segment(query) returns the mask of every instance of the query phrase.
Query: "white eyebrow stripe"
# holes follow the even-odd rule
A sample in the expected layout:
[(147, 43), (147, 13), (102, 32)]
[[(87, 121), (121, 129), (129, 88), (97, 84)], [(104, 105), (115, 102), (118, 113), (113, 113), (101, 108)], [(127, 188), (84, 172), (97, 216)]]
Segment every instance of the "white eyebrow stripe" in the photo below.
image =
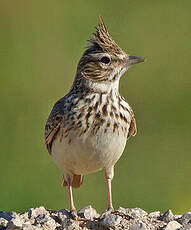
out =
[(127, 54), (116, 54), (116, 55), (119, 59), (123, 59), (127, 58)]

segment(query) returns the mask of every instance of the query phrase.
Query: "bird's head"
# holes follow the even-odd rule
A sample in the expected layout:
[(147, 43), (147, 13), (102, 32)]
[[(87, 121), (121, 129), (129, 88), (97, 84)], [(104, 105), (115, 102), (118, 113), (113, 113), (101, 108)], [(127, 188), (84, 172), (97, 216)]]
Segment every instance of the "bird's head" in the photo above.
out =
[(77, 76), (79, 76), (93, 83), (100, 84), (98, 83), (104, 84), (113, 82), (117, 81), (119, 82), (121, 75), (125, 73), (132, 65), (137, 63), (144, 62), (144, 58), (134, 56), (130, 56), (119, 47), (112, 38), (107, 29), (103, 21), (102, 17), (100, 17), (100, 23), (96, 29), (96, 31), (93, 35), (92, 39), (88, 40), (89, 44), (82, 57), (79, 62), (77, 70)]

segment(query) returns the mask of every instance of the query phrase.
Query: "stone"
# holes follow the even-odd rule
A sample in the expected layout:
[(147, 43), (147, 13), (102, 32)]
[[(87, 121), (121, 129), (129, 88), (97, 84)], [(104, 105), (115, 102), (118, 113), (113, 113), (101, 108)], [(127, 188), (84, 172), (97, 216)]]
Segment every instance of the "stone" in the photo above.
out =
[(7, 230), (18, 229), (22, 229), (23, 223), (23, 221), (18, 214), (14, 215), (13, 217), (9, 222), (7, 228)]
[(119, 207), (116, 211), (125, 215), (126, 215), (127, 209), (123, 208), (124, 207)]
[(191, 211), (184, 213), (185, 214), (181, 217), (184, 219), (190, 221), (191, 219)]
[(8, 224), (8, 220), (7, 220), (4, 218), (0, 217), (0, 229), (2, 229), (6, 228)]
[(18, 214), (15, 212), (0, 212), (0, 230), (65, 230), (110, 230), (121, 230), (123, 229), (134, 230), (191, 230), (191, 212), (187, 212), (183, 215), (175, 215), (169, 210), (162, 215), (161, 216), (159, 211), (148, 213), (143, 210), (139, 208), (128, 208), (126, 209), (121, 207), (117, 210), (111, 213), (105, 213), (105, 215), (100, 216), (95, 209), (94, 210), (91, 206), (87, 206), (78, 212), (79, 218), (76, 220), (72, 219), (69, 210), (64, 209), (57, 211), (51, 210), (47, 210), (43, 207), (36, 208), (32, 208), (24, 213)]
[(158, 218), (160, 215), (160, 211), (156, 211), (149, 213), (148, 217), (149, 216), (151, 218)]
[(65, 209), (61, 209), (63, 210), (59, 210), (58, 215), (59, 220), (60, 218), (60, 223), (61, 223), (67, 219), (68, 217), (69, 219), (71, 215), (69, 211)]
[(38, 227), (41, 227), (42, 226), (46, 229), (55, 229), (57, 226), (57, 224), (54, 219), (49, 216), (50, 215), (44, 216), (45, 215), (40, 215), (36, 217), (35, 220), (34, 225)]
[(21, 220), (24, 222), (26, 222), (30, 223), (28, 212), (24, 212), (26, 213), (23, 213), (19, 215)]
[(130, 221), (124, 218), (120, 221), (120, 225), (122, 226), (122, 229), (129, 229), (130, 222), (128, 222)]
[(100, 226), (103, 226), (107, 228), (115, 228), (119, 225), (121, 220), (122, 220), (122, 217), (117, 215), (112, 214), (108, 214), (105, 218), (101, 220), (100, 224), (102, 225)]
[(181, 215), (175, 214), (174, 217), (175, 220), (177, 220), (181, 218), (183, 216)]
[(42, 206), (37, 208), (32, 208), (28, 211), (28, 215), (30, 219), (33, 219), (37, 217), (38, 216), (49, 215), (49, 212)]
[(149, 214), (145, 211), (139, 208), (130, 208), (124, 209), (126, 208), (119, 207), (117, 210), (117, 212), (121, 213), (125, 215), (127, 215), (133, 218), (138, 218), (143, 217), (148, 215)]
[(40, 227), (39, 227), (27, 224), (24, 224), (22, 230), (41, 230), (44, 228)]
[(46, 229), (46, 227), (50, 229), (56, 229), (57, 225), (55, 221), (53, 220), (55, 219), (49, 218), (48, 219), (45, 223), (44, 225)]
[(186, 228), (190, 228), (191, 230), (191, 211), (185, 213), (178, 219), (176, 220)]
[(134, 220), (130, 226), (129, 230), (150, 230), (150, 228), (147, 228), (145, 223), (135, 221)]
[(16, 213), (14, 212), (6, 212), (0, 211), (0, 218), (3, 218), (7, 220), (8, 221), (10, 221), (15, 214), (16, 216)]
[(79, 230), (79, 222), (71, 219), (67, 219), (63, 222), (62, 227), (62, 229), (73, 230)]
[(96, 210), (89, 205), (90, 206), (87, 206), (79, 211), (78, 214), (80, 217), (87, 219), (92, 220), (96, 218), (100, 217), (100, 213), (99, 215)]
[(167, 223), (173, 220), (174, 220), (174, 216), (171, 210), (167, 210), (163, 215), (159, 217), (159, 219)]
[(179, 230), (182, 226), (182, 225), (178, 223), (179, 222), (172, 220), (174, 221), (171, 221), (167, 224), (165, 228), (162, 229), (166, 230)]
[(139, 208), (129, 208), (127, 209), (126, 210), (126, 215), (128, 215), (134, 218), (138, 218), (143, 217), (148, 215), (149, 214), (145, 211)]

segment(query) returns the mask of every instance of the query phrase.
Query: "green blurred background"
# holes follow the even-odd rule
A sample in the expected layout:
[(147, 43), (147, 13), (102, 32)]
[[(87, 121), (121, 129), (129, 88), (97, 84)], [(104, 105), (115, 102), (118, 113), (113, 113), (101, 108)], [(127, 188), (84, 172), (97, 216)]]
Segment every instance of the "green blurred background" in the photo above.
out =
[[(135, 112), (138, 126), (138, 133), (136, 137), (130, 139), (123, 155), (115, 167), (115, 176), (113, 182), (113, 191), (114, 207), (140, 207), (147, 211), (158, 210), (164, 211), (170, 208), (176, 213), (182, 213), (191, 209), (191, 144), (190, 140), (191, 114), (191, 12), (191, 0), (166, 0), (154, 1), (150, 0), (102, 1), (72, 1), (60, 0), (32, 1), (20, 0), (14, 1), (0, 0), (0, 144), (0, 210), (6, 210), (23, 211), (31, 207), (43, 205), (48, 208), (54, 209), (69, 208), (67, 189), (61, 187), (62, 172), (56, 167), (44, 146), (44, 124), (55, 101), (67, 93), (71, 86), (75, 73), (77, 63), (92, 32), (99, 21), (98, 15), (102, 15), (107, 26), (114, 39), (124, 50), (133, 55), (147, 57), (147, 62), (136, 66), (129, 70), (121, 80), (120, 91), (132, 106)], [(107, 191), (102, 171), (85, 177), (84, 185), (79, 189), (74, 191), (74, 199), (78, 209), (90, 204), (100, 212), (107, 208)]]

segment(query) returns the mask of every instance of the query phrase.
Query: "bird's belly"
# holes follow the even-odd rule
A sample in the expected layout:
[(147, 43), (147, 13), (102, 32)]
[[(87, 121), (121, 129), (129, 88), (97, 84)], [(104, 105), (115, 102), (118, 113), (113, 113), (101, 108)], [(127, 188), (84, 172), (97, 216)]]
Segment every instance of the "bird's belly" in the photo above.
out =
[(61, 169), (65, 172), (71, 173), (79, 175), (82, 174), (86, 174), (98, 171), (102, 169), (111, 167), (117, 162), (121, 155), (125, 147), (126, 141), (126, 137), (124, 133), (114, 132), (116, 133), (110, 132), (104, 133), (104, 131), (100, 129), (100, 131), (94, 135), (88, 132), (84, 135), (79, 136), (78, 133), (73, 132), (70, 133), (69, 137), (65, 138), (56, 138), (52, 146), (52, 156), (54, 160)]

